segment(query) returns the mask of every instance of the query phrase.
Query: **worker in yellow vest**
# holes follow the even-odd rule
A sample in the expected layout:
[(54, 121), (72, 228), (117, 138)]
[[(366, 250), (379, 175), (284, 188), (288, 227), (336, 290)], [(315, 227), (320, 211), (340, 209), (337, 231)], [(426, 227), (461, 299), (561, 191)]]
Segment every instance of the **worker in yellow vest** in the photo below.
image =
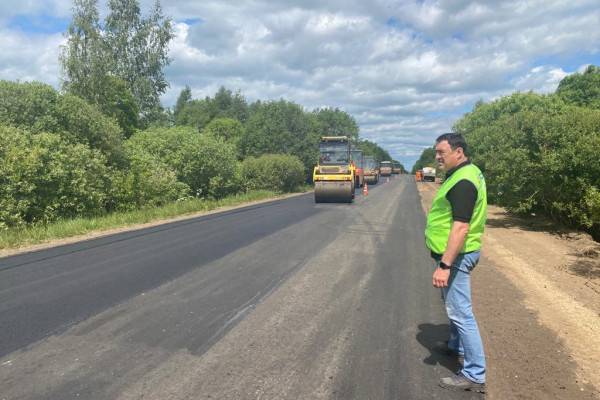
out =
[(438, 349), (454, 356), (463, 361), (461, 371), (455, 376), (443, 378), (439, 385), (450, 390), (485, 392), (485, 355), (477, 323), (473, 314), (471, 298), (470, 275), (480, 259), (481, 241), (487, 214), (487, 201), (485, 180), (481, 171), (466, 157), (467, 145), (461, 134), (448, 133), (437, 137), (435, 149), (437, 165), (446, 172), (446, 176), (434, 199), (428, 216), (425, 234), (426, 244), (437, 265), (432, 278), (434, 287), (441, 288), (446, 310), (450, 323), (450, 337), (447, 343), (440, 345)]

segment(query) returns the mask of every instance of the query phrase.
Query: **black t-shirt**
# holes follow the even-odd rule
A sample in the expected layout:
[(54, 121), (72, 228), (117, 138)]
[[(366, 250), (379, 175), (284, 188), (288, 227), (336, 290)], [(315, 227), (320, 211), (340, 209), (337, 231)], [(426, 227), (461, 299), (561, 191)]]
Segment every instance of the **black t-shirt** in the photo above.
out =
[[(473, 214), (474, 209), (477, 198), (477, 189), (473, 183), (468, 180), (464, 179), (457, 182), (446, 194), (446, 199), (450, 202), (452, 209), (453, 220), (461, 222), (469, 223)], [(447, 172), (446, 177), (447, 180), (454, 172), (460, 168), (470, 164), (470, 161), (466, 161)]]

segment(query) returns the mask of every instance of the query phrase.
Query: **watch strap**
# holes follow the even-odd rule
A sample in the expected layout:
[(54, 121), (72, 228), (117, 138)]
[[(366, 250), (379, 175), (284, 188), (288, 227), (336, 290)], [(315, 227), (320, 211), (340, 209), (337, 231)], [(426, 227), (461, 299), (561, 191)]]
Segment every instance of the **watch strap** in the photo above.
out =
[(444, 270), (451, 269), (451, 265), (446, 264), (442, 261), (440, 261), (439, 264), (439, 268), (444, 269)]

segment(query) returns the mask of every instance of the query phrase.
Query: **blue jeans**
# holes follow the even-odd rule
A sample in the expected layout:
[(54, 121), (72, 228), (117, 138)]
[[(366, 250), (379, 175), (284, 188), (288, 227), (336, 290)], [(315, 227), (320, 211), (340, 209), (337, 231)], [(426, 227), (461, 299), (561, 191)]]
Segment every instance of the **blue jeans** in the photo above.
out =
[(464, 356), (464, 366), (460, 373), (475, 383), (485, 383), (485, 358), (482, 341), (472, 308), (470, 280), (470, 273), (477, 264), (480, 257), (480, 251), (470, 253), (461, 254), (457, 257), (452, 266), (448, 287), (442, 289), (442, 295), (445, 304), (447, 315), (450, 321), (450, 338), (448, 344), (449, 348), (456, 351)]

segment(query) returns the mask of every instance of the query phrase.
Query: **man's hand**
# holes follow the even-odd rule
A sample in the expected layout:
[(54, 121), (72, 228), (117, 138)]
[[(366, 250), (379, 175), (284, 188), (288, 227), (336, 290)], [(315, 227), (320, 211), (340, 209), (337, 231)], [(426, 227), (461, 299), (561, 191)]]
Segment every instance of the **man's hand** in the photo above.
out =
[(447, 287), (450, 274), (450, 269), (442, 269), (438, 267), (439, 268), (436, 268), (433, 274), (433, 286), (437, 288), (440, 288)]

